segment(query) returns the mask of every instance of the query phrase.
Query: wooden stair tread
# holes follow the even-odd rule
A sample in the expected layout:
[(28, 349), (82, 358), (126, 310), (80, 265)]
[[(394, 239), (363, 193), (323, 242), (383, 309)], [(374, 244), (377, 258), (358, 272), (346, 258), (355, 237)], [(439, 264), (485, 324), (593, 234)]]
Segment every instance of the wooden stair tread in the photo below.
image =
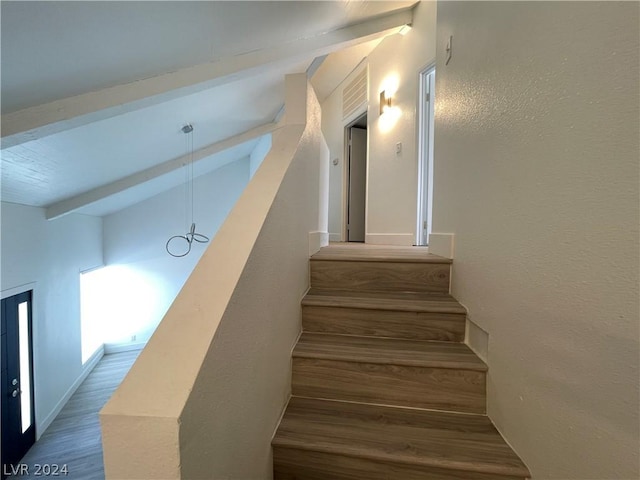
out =
[(486, 371), (488, 367), (464, 344), (448, 342), (440, 342), (374, 337), (369, 337), (303, 332), (293, 352), (293, 358), (312, 358), (317, 359), (346, 361), (362, 363), (409, 366), (433, 368), (451, 368), (467, 370)]
[(396, 463), (518, 477), (530, 477), (527, 468), (506, 443), (485, 415), (461, 414), (297, 397), (292, 397), (272, 443), (275, 448), (280, 447), (308, 450)]
[(311, 257), (311, 260), (366, 261), (371, 262), (401, 262), (451, 264), (453, 260), (428, 253), (426, 247), (410, 247), (378, 245), (362, 244), (332, 244), (322, 248), (318, 252)]
[(325, 290), (311, 288), (302, 301), (302, 306), (318, 306), (400, 311), (466, 314), (466, 309), (450, 295), (446, 294), (430, 293), (386, 292), (382, 295), (378, 292), (359, 292), (335, 290)]

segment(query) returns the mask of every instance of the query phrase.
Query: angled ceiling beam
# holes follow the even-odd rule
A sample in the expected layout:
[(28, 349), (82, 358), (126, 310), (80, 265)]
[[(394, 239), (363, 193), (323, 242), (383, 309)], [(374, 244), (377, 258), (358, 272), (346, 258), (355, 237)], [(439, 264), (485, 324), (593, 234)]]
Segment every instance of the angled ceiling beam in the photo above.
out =
[[(191, 159), (191, 154), (186, 154), (110, 183), (50, 205), (46, 209), (45, 215), (48, 220), (52, 220), (73, 212), (81, 208), (168, 173), (181, 168)], [(276, 123), (271, 122), (254, 128), (242, 133), (214, 143), (193, 152), (193, 161), (195, 162), (243, 143), (272, 132), (278, 128)]]
[(316, 57), (396, 32), (403, 26), (412, 22), (413, 9), (405, 9), (364, 22), (312, 37), (300, 39), (271, 48), (258, 50), (208, 63), (197, 65), (172, 72), (27, 108), (3, 115), (1, 123), (2, 149), (91, 123), (227, 83), (249, 75), (259, 74), (274, 64)]

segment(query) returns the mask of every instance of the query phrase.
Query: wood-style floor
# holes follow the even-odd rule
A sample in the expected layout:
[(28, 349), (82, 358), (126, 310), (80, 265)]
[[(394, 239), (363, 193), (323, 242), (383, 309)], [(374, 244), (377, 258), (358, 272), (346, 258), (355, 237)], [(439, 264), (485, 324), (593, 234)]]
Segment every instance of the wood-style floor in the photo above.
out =
[(105, 478), (102, 453), (101, 434), (98, 413), (123, 379), (140, 352), (132, 351), (121, 353), (105, 355), (94, 369), (73, 395), (51, 425), (29, 451), (20, 463), (29, 465), (29, 476), (21, 475), (19, 479), (40, 478), (44, 475), (35, 476), (35, 465), (67, 465), (68, 475), (58, 475), (62, 478), (82, 480), (101, 480)]

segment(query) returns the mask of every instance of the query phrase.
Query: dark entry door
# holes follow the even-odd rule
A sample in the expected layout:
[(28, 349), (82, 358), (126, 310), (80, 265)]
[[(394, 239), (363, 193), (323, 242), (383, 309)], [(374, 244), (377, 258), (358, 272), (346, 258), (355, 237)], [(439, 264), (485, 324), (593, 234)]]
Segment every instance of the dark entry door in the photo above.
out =
[(1, 434), (2, 476), (20, 461), (35, 441), (33, 378), (32, 319), (32, 292), (29, 291), (1, 300), (1, 405), (2, 419)]

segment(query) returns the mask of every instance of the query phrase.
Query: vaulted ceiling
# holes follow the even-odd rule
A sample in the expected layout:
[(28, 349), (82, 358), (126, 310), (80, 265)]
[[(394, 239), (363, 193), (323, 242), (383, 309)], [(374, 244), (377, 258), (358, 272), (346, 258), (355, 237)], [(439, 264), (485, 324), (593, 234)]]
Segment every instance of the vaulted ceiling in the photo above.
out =
[(180, 170), (186, 151), (185, 136), (180, 130), (185, 123), (193, 123), (198, 175), (249, 155), (260, 136), (272, 130), (284, 100), (284, 74), (308, 72), (320, 98), (325, 98), (384, 37), (411, 20), (410, 1), (196, 2), (182, 1), (100, 2), (1, 2), (2, 154), (2, 200), (47, 208), (50, 219), (73, 211), (102, 216), (179, 185), (185, 178)]

